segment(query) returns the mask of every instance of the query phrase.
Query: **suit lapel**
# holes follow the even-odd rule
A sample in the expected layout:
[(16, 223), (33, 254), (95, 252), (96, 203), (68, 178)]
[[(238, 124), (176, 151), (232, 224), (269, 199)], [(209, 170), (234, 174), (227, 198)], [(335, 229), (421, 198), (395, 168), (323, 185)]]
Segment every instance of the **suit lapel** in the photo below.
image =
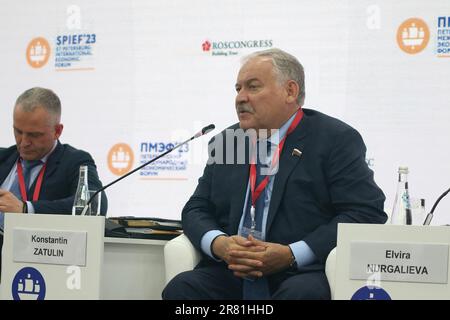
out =
[(301, 160), (301, 156), (296, 156), (292, 154), (294, 148), (303, 151), (307, 141), (304, 139), (307, 135), (309, 130), (309, 122), (307, 116), (305, 115), (297, 127), (287, 138), (281, 154), (279, 169), (274, 181), (268, 215), (268, 218), (266, 228), (266, 235), (269, 234), (271, 226), (278, 211), (279, 206), (284, 194), (287, 181), (292, 171)]
[[(244, 145), (243, 149), (244, 153), (244, 160), (243, 164), (225, 164), (230, 169), (225, 171), (230, 175), (230, 179), (226, 179), (229, 183), (229, 185), (225, 186), (225, 190), (230, 194), (230, 209), (229, 216), (230, 234), (237, 234), (239, 225), (243, 210), (247, 187), (249, 176), (249, 141), (247, 136), (244, 141), (237, 139), (233, 136), (234, 142), (234, 161), (237, 161), (238, 156), (237, 154), (238, 150), (242, 151), (242, 142)], [(228, 140), (231, 137), (227, 137)]]
[(231, 196), (230, 205), (230, 222), (231, 234), (237, 234), (239, 225), (243, 210), (247, 187), (249, 176), (249, 165), (230, 165), (231, 182), (229, 186), (226, 186), (227, 191), (224, 192), (230, 192)]
[[(46, 167), (43, 180), (43, 185), (45, 184), (46, 180), (52, 176), (55, 172), (57, 169), (61, 159), (63, 152), (63, 147), (59, 141), (58, 141), (57, 145), (55, 149), (48, 158), (47, 161)], [(37, 179), (35, 179), (35, 180), (30, 188), (29, 193), (31, 196), (34, 192), (34, 190), (36, 185)], [(41, 194), (46, 191), (43, 189), (45, 188), (41, 189)]]
[(11, 153), (7, 152), (12, 148), (7, 149), (3, 158), (0, 159), (0, 161), (2, 164), (0, 167), (0, 186), (4, 181), (9, 174), (19, 155), (18, 154), (16, 147), (14, 145), (14, 151), (13, 149)]
[(57, 168), (60, 162), (63, 152), (63, 147), (59, 141), (58, 141), (57, 145), (55, 149), (51, 155), (49, 157), (47, 161), (47, 166), (45, 174), (45, 178), (51, 177), (53, 175)]

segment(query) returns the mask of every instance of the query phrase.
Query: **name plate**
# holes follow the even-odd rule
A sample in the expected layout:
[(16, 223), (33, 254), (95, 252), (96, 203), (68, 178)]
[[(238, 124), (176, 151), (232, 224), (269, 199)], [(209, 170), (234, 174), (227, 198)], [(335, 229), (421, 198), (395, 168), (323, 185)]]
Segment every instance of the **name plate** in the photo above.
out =
[(415, 243), (352, 241), (350, 251), (350, 279), (355, 280), (363, 280), (378, 279), (382, 281), (414, 282), (427, 283), (435, 283), (446, 284), (448, 281), (448, 244), (434, 243)]
[(82, 231), (71, 231), (45, 230), (21, 228), (13, 228), (13, 262), (26, 262), (52, 264), (86, 266), (86, 249), (87, 233)]

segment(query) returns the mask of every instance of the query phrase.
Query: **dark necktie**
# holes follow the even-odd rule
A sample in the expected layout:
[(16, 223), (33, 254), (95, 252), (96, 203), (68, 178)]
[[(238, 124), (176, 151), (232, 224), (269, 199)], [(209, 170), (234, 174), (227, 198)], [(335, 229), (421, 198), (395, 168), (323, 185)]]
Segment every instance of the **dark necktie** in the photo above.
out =
[[(267, 278), (263, 277), (261, 278), (257, 278), (253, 280), (247, 279), (243, 279), (243, 300), (267, 300), (271, 298)], [(261, 231), (263, 227), (262, 225), (264, 209), (266, 189), (262, 191), (256, 202), (255, 207), (255, 212), (256, 230)], [(267, 173), (268, 166), (261, 164), (261, 160), (258, 155), (257, 159), (256, 170), (256, 184), (255, 189), (266, 176), (261, 174), (261, 169), (267, 169), (263, 172)], [(251, 225), (250, 209), (251, 205), (251, 195), (247, 202), (247, 206), (246, 215), (244, 218), (244, 226), (250, 229)], [(270, 148), (270, 142), (267, 142), (268, 147)]]

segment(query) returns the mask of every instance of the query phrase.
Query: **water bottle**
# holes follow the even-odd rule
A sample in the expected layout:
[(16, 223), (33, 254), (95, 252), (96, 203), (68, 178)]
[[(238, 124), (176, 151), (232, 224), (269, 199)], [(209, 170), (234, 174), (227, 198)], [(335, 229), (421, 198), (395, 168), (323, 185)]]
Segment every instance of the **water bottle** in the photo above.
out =
[[(87, 204), (89, 199), (88, 175), (88, 165), (80, 165), (78, 184), (72, 209), (72, 215), (80, 215)], [(88, 215), (90, 210), (85, 213)]]
[(399, 174), (397, 190), (393, 207), (390, 223), (400, 225), (412, 225), (412, 216), (410, 199), (409, 192), (409, 188), (407, 178), (409, 172), (408, 167), (400, 166), (398, 170), (398, 176)]

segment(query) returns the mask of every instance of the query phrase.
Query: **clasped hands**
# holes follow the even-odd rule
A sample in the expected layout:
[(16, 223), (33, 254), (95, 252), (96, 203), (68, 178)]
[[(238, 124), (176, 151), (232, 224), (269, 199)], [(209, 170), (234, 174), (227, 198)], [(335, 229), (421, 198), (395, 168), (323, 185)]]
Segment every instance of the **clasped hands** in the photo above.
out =
[(9, 212), (22, 213), (23, 209), (23, 202), (17, 198), (14, 194), (6, 190), (2, 189), (0, 189), (0, 211), (3, 212)]
[(289, 246), (275, 243), (265, 242), (257, 239), (250, 235), (246, 238), (237, 235), (231, 236), (220, 235), (214, 240), (212, 246), (213, 253), (228, 264), (228, 268), (233, 271), (234, 275), (241, 278), (252, 277), (260, 277), (272, 274), (289, 267), (291, 260), (291, 251)]

